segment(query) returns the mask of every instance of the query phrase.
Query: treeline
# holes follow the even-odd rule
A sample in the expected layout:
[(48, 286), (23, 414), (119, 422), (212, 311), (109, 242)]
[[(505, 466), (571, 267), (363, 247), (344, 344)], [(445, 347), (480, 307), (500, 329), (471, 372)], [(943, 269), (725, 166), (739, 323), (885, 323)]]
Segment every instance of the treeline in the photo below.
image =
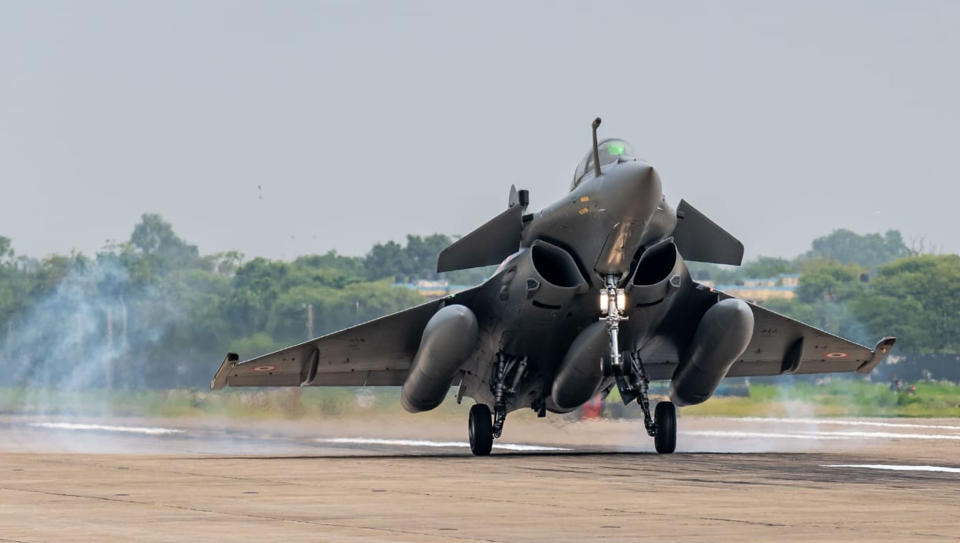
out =
[(813, 241), (810, 250), (794, 259), (760, 257), (737, 268), (692, 264), (690, 269), (696, 278), (713, 280), (718, 286), (743, 284), (747, 279), (776, 277), (782, 274), (799, 274), (799, 284), (792, 300), (769, 300), (765, 306), (823, 329), (871, 346), (882, 335), (898, 336), (897, 353), (960, 353), (960, 255), (924, 254), (923, 248), (909, 248), (898, 231), (889, 231), (884, 234), (859, 235), (849, 230), (841, 229)]
[(447, 280), (456, 285), (482, 282), (490, 269), (436, 275), (436, 255), (453, 240), (446, 235), (408, 236), (405, 246), (392, 241), (376, 245), (362, 258), (330, 253), (304, 256), (290, 262), (256, 258), (249, 260), (234, 251), (203, 256), (158, 215), (145, 214), (133, 230), (128, 241), (114, 244), (91, 257), (78, 253), (37, 259), (14, 253), (10, 239), (0, 237), (0, 361), (7, 370), (0, 375), (0, 382), (28, 383), (34, 386), (148, 385), (162, 386), (203, 384), (227, 349), (248, 357), (387, 314), (426, 301), (414, 290), (394, 286), (394, 282), (410, 282), (422, 278)]
[[(394, 283), (443, 278), (460, 285), (477, 284), (490, 274), (489, 268), (438, 276), (435, 272), (437, 254), (453, 240), (446, 235), (408, 236), (405, 244), (391, 242), (376, 244), (365, 256), (346, 256), (333, 252), (304, 256), (290, 262), (260, 258), (248, 259), (234, 251), (201, 256), (197, 247), (180, 238), (161, 216), (145, 214), (127, 240), (110, 246), (93, 256), (74, 253), (37, 259), (14, 253), (10, 239), (0, 238), (0, 383), (28, 384), (33, 387), (142, 386), (202, 386), (227, 350), (249, 357), (421, 303), (425, 298)], [(898, 232), (860, 236), (844, 229), (814, 241), (810, 251), (794, 259), (760, 257), (737, 269), (691, 263), (694, 277), (723, 284), (786, 273), (801, 274), (795, 300), (768, 302), (770, 308), (868, 344), (887, 333), (900, 337), (899, 352), (939, 353), (960, 351), (960, 256), (931, 255), (907, 248)]]

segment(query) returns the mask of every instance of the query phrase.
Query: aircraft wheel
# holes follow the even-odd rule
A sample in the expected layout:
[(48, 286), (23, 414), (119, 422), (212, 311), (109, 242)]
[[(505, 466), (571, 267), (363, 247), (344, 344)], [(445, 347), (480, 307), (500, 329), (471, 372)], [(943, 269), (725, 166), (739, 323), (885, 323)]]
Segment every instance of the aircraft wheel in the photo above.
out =
[(472, 453), (476, 456), (485, 456), (490, 454), (492, 448), (493, 436), (491, 413), (488, 407), (484, 404), (475, 404), (470, 409), (468, 422), (469, 430), (469, 440)]
[(656, 451), (662, 454), (668, 454), (674, 452), (676, 445), (676, 408), (672, 402), (660, 402), (656, 405), (655, 412), (655, 417), (656, 431), (654, 435)]

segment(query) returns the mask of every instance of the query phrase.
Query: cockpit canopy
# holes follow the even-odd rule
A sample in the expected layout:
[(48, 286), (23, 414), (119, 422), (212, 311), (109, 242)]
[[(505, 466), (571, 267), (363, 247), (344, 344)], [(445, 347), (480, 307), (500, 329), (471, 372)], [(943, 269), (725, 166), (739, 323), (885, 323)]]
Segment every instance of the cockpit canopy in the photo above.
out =
[[(624, 140), (618, 139), (606, 139), (599, 143), (598, 147), (599, 153), (599, 160), (601, 167), (618, 161), (624, 158), (632, 158), (636, 157), (630, 144)], [(592, 147), (576, 168), (570, 191), (575, 189), (585, 177), (592, 176), (594, 172), (593, 157)]]

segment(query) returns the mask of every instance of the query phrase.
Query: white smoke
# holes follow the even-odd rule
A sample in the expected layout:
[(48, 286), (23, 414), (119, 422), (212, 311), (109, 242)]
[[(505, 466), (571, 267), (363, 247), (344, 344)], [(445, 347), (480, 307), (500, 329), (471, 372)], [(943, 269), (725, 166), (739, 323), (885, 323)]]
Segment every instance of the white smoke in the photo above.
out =
[(60, 281), (50, 294), (38, 301), (25, 315), (10, 326), (3, 350), (5, 384), (21, 391), (19, 405), (10, 406), (20, 413), (54, 415), (112, 415), (118, 407), (114, 390), (134, 391), (145, 387), (149, 372), (149, 354), (156, 351), (165, 333), (180, 314), (173, 297), (165, 296), (155, 287), (142, 287), (132, 281), (126, 268), (110, 255), (79, 264)]

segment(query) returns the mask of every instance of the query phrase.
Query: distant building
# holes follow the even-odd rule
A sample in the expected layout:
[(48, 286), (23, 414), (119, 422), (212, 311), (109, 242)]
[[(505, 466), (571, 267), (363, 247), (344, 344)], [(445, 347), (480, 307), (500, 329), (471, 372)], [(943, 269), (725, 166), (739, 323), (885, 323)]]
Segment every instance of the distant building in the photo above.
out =
[(421, 295), (435, 298), (450, 295), (471, 288), (466, 285), (451, 285), (447, 280), (418, 280), (412, 283), (398, 283), (395, 285), (417, 291)]
[(776, 299), (793, 299), (799, 283), (799, 274), (781, 274), (775, 277), (765, 278), (749, 278), (732, 285), (717, 285), (712, 288), (743, 299), (761, 302)]
[(786, 287), (796, 288), (799, 284), (799, 280), (800, 274), (780, 274), (780, 285)]

